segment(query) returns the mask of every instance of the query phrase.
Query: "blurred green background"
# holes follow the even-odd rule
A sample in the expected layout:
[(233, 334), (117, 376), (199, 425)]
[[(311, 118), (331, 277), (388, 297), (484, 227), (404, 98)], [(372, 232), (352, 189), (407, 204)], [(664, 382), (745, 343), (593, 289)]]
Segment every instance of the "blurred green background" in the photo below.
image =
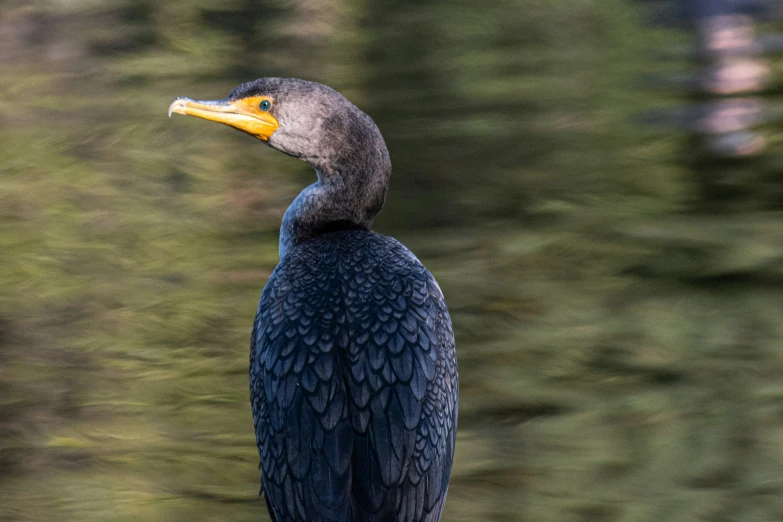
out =
[[(448, 300), (456, 332), (461, 382), (459, 442), (444, 521), (778, 521), (783, 519), (783, 191), (780, 126), (766, 125), (767, 155), (732, 165), (742, 197), (706, 206), (685, 135), (635, 124), (637, 114), (676, 103), (678, 94), (653, 91), (640, 80), (650, 73), (687, 69), (686, 62), (664, 61), (656, 51), (689, 38), (685, 32), (644, 26), (641, 7), (630, 0), (524, 0), (423, 2), (198, 0), (11, 0), (0, 3), (0, 484), (0, 521), (267, 521), (259, 484), (247, 378), (249, 334), (260, 291), (277, 260), (277, 234), (282, 213), (299, 190), (315, 179), (308, 167), (232, 130), (194, 119), (165, 117), (174, 97), (221, 98), (240, 82), (263, 76), (294, 76), (328, 83), (374, 117), (386, 138), (394, 166), (390, 195), (374, 228), (405, 242), (437, 277)], [(781, 79), (781, 61), (771, 65)]]

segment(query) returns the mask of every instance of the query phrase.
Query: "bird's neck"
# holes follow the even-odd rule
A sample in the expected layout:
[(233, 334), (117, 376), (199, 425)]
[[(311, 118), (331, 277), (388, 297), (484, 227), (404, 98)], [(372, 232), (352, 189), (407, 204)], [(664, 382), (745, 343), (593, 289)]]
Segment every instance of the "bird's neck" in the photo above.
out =
[(386, 161), (376, 163), (377, 168), (369, 172), (365, 171), (350, 172), (344, 171), (318, 171), (318, 181), (304, 189), (289, 206), (283, 218), (280, 233), (279, 256), (281, 261), (291, 248), (300, 243), (323, 233), (347, 229), (360, 229), (369, 230), (374, 218), (381, 209), (385, 200), (391, 167), (386, 154)]

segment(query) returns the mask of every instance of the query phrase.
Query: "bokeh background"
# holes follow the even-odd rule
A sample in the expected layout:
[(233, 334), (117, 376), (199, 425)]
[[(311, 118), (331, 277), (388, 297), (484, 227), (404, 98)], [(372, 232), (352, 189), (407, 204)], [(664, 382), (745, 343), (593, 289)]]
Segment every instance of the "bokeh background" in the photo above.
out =
[[(660, 2), (625, 0), (518, 0), (441, 2), (346, 0), (166, 0), (6, 0), (0, 3), (0, 521), (267, 521), (258, 486), (257, 458), (248, 399), (248, 344), (259, 293), (277, 260), (278, 228), (283, 211), (300, 189), (315, 179), (308, 167), (230, 129), (195, 119), (165, 117), (174, 97), (221, 98), (240, 82), (262, 76), (294, 76), (328, 83), (374, 117), (387, 140), (394, 166), (390, 196), (374, 228), (403, 240), (438, 278), (449, 303), (456, 332), (461, 382), (459, 442), (444, 521), (783, 521), (783, 132), (773, 117), (751, 118), (754, 148), (715, 155), (696, 154), (703, 139), (693, 135), (686, 111), (705, 96), (683, 79), (700, 69), (688, 50), (696, 35), (673, 11), (661, 19)], [(769, 116), (780, 99), (783, 65), (770, 49), (764, 57), (768, 82), (755, 89)], [(782, 29), (761, 16), (754, 21), (758, 33)]]

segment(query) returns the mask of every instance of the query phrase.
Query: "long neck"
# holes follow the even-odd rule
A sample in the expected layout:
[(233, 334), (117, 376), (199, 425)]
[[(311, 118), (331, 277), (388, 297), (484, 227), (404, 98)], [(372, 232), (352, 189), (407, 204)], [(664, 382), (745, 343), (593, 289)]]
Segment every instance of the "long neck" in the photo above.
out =
[(379, 158), (362, 162), (367, 169), (349, 171), (336, 169), (325, 171), (318, 171), (318, 181), (304, 189), (287, 209), (282, 222), (280, 233), (279, 256), (281, 261), (292, 247), (308, 239), (323, 233), (344, 229), (369, 229), (374, 218), (382, 207), (385, 200), (391, 168), (388, 152)]

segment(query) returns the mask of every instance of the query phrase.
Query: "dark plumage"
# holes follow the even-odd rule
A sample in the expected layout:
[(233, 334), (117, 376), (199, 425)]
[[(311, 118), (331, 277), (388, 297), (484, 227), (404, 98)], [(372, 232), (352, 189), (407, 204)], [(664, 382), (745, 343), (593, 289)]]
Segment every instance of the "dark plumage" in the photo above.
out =
[(288, 208), (281, 227), (280, 262), (263, 290), (253, 329), (250, 351), (250, 383), (253, 416), (262, 469), (262, 486), (271, 518), (277, 522), (340, 522), (353, 521), (400, 522), (439, 521), (443, 509), (455, 448), (458, 379), (452, 327), (443, 296), (434, 278), (400, 242), (368, 230), (384, 201), (391, 166), (385, 144), (373, 121), (339, 94), (325, 86), (299, 80), (263, 79), (238, 87), (222, 104), (267, 95), (275, 101), (270, 112), (280, 126), (266, 139), (270, 146), (311, 163), (319, 180), (305, 189)]

